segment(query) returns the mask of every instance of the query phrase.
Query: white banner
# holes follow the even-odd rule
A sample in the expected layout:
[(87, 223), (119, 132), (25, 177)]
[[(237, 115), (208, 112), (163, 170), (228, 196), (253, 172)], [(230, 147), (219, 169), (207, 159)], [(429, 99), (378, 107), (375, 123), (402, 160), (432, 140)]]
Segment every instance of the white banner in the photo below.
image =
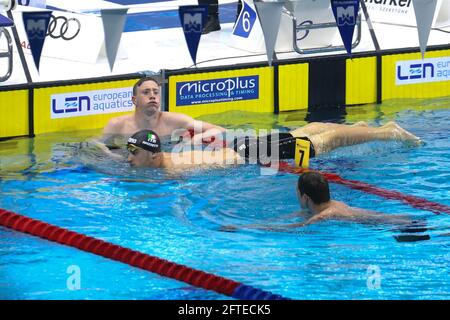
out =
[(435, 12), (437, 0), (413, 0), (413, 4), (416, 17), (418, 33), (420, 49), (423, 59), (425, 53), (430, 32), (433, 21), (433, 17), (438, 15)]
[(102, 19), (105, 38), (105, 47), (106, 53), (111, 71), (112, 71), (117, 54), (121, 38), (124, 28), (128, 9), (105, 9), (101, 10), (101, 15)]
[[(297, 27), (303, 26), (305, 27), (314, 24), (331, 23), (335, 22), (330, 0), (300, 0), (295, 2), (295, 16), (297, 20)], [(322, 28), (320, 29), (301, 30), (297, 32), (297, 43), (300, 49), (326, 47), (331, 45), (338, 34), (338, 28)]]
[[(416, 26), (416, 21), (413, 6), (413, 0), (360, 0), (364, 1), (368, 10), (371, 21), (376, 22), (392, 23), (412, 26)], [(450, 18), (447, 13), (440, 16), (439, 21), (437, 20), (438, 14), (435, 15), (431, 26), (436, 26), (443, 23)], [(439, 12), (443, 2), (449, 2), (449, 0), (437, 0), (436, 12)], [(446, 10), (446, 4), (441, 9)]]
[(131, 99), (132, 97), (132, 87), (125, 88), (101, 90), (60, 94), (55, 94), (51, 96), (50, 107), (50, 113), (52, 119), (77, 117), (121, 112), (127, 112), (135, 110)]
[[(103, 29), (101, 17), (92, 15), (71, 13), (59, 11), (55, 10), (49, 24), (48, 32), (41, 56), (57, 58), (94, 64), (97, 62), (104, 40)], [(25, 52), (31, 54), (29, 47), (29, 43), (26, 36), (22, 20), (22, 11), (36, 11), (36, 9), (21, 6), (18, 10), (12, 11), (14, 19), (19, 35), (20, 42)]]
[[(238, 18), (233, 28), (232, 33), (228, 42), (230, 46), (255, 53), (263, 53), (266, 51), (263, 33), (254, 2), (251, 0), (242, 0), (243, 6)], [(278, 51), (288, 51), (292, 50), (292, 37), (293, 39), (292, 30), (292, 21), (287, 15), (283, 14), (282, 16), (275, 48)]]
[[(440, 58), (434, 58), (419, 60), (398, 61), (396, 64), (396, 85), (415, 84), (420, 83), (433, 82), (450, 81), (450, 57), (442, 57)], [(449, 87), (450, 89), (450, 82)]]
[(259, 2), (255, 3), (258, 13), (261, 25), (263, 31), (266, 49), (266, 53), (268, 58), (269, 66), (273, 65), (272, 64), (273, 56), (279, 28), (280, 24), (282, 8), (283, 8), (283, 3), (277, 2)]

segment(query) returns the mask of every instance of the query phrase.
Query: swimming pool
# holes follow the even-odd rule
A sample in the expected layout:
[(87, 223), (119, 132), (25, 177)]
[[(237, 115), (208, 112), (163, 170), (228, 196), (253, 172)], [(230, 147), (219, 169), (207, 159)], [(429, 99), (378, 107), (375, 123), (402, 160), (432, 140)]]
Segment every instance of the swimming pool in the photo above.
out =
[[(283, 220), (279, 217), (299, 210), (295, 189), (297, 175), (286, 173), (263, 175), (257, 165), (249, 165), (217, 170), (200, 170), (169, 176), (156, 170), (112, 167), (105, 161), (87, 167), (76, 155), (76, 144), (100, 133), (97, 131), (38, 136), (33, 139), (17, 139), (0, 142), (0, 207), (94, 237), (194, 268), (225, 277), (293, 299), (450, 299), (450, 280), (448, 276), (450, 257), (450, 216), (414, 208), (395, 200), (390, 200), (335, 184), (330, 184), (333, 197), (351, 205), (392, 214), (400, 213), (426, 219), (431, 240), (399, 243), (393, 237), (400, 232), (389, 226), (367, 226), (331, 221), (288, 232), (276, 232), (248, 229), (225, 233), (219, 229), (224, 225), (241, 225), (253, 223), (279, 223), (299, 221), (291, 217)], [(0, 227), (0, 299), (228, 299), (228, 297), (75, 249)], [(393, 120), (423, 139), (426, 144), (420, 148), (405, 147), (395, 142), (373, 142), (339, 149), (311, 160), (311, 168), (335, 173), (347, 179), (363, 181), (379, 187), (417, 196), (450, 206), (450, 143), (448, 135), (450, 98), (429, 100), (397, 100), (378, 105), (348, 108), (345, 115), (333, 115), (336, 121), (351, 123), (362, 119), (375, 126)], [(231, 113), (208, 116), (202, 119), (232, 128), (293, 128), (305, 124), (305, 112), (300, 111), (278, 115), (262, 115)], [(71, 285), (73, 270), (79, 270), (79, 287)]]

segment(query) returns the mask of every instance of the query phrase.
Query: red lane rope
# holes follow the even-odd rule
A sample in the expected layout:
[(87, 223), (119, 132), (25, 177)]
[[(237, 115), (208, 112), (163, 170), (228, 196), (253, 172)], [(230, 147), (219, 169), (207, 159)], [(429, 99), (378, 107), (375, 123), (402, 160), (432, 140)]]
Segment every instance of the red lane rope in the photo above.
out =
[(0, 226), (2, 226), (43, 238), (55, 242), (118, 261), (170, 278), (188, 283), (195, 286), (230, 296), (232, 296), (236, 288), (243, 284), (238, 282), (201, 271), (178, 264), (110, 243), (53, 225), (2, 209), (0, 209)]
[(350, 180), (343, 178), (336, 174), (300, 168), (291, 167), (287, 162), (279, 162), (279, 171), (296, 174), (300, 174), (309, 171), (315, 171), (324, 175), (328, 181), (335, 183), (344, 185), (348, 187), (388, 199), (399, 200), (413, 207), (430, 211), (439, 215), (442, 212), (450, 214), (450, 206), (430, 201), (423, 198), (403, 194), (403, 193), (374, 186), (367, 183), (354, 180)]

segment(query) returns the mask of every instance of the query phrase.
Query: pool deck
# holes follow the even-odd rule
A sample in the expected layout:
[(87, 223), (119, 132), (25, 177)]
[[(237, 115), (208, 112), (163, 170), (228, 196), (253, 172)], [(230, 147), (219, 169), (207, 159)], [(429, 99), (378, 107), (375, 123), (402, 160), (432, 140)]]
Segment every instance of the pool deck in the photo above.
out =
[[(64, 46), (60, 44), (56, 57), (42, 56), (39, 73), (35, 67), (31, 54), (26, 49), (25, 54), (33, 82), (38, 82), (77, 79), (126, 74), (145, 71), (158, 72), (163, 69), (171, 70), (185, 68), (195, 68), (187, 48), (182, 30), (178, 25), (177, 5), (197, 4), (195, 0), (159, 1), (151, 1), (147, 3), (137, 0), (116, 0), (112, 2), (96, 0), (62, 1), (48, 0), (46, 5), (56, 13), (64, 15), (64, 11), (57, 12), (56, 9), (71, 11), (80, 16), (96, 15), (99, 21), (98, 13), (100, 8), (128, 8), (128, 16), (114, 68), (111, 72), (103, 47), (99, 53), (92, 53), (94, 59), (89, 62), (68, 58), (64, 51)], [(238, 65), (244, 63), (259, 63), (267, 61), (266, 52), (259, 50), (250, 50), (237, 44), (232, 35), (236, 5), (234, 0), (219, 1), (222, 30), (202, 36), (197, 54), (197, 67), (226, 66)], [(381, 50), (418, 47), (417, 29), (411, 26), (380, 23), (374, 21), (373, 25)], [(428, 45), (450, 44), (450, 23), (431, 31), (429, 38)], [(361, 43), (352, 51), (356, 53), (374, 51), (375, 49), (367, 22), (363, 21)], [(6, 85), (27, 83), (17, 52), (15, 52), (13, 72), (11, 78), (0, 85)], [(300, 54), (291, 49), (276, 52), (276, 58), (280, 60), (306, 58), (318, 55)], [(340, 44), (341, 40), (337, 32), (330, 44)], [(80, 46), (82, 51), (86, 52), (100, 46)], [(344, 52), (321, 53), (320, 55), (331, 55)], [(97, 24), (101, 29), (101, 24)]]

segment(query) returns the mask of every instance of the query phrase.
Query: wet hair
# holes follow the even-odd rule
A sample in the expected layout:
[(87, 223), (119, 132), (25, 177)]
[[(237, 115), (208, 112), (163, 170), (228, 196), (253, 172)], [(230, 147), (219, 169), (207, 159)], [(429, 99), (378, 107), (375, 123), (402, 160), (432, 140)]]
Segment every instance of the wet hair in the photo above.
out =
[(137, 90), (144, 82), (151, 81), (155, 82), (159, 87), (160, 85), (160, 83), (156, 78), (152, 77), (144, 77), (137, 81), (133, 87), (133, 96), (136, 96), (137, 92)]
[(301, 195), (305, 194), (308, 195), (315, 204), (319, 204), (327, 202), (330, 200), (330, 195), (329, 186), (328, 182), (322, 174), (315, 172), (306, 172), (301, 175), (298, 180), (298, 189)]

